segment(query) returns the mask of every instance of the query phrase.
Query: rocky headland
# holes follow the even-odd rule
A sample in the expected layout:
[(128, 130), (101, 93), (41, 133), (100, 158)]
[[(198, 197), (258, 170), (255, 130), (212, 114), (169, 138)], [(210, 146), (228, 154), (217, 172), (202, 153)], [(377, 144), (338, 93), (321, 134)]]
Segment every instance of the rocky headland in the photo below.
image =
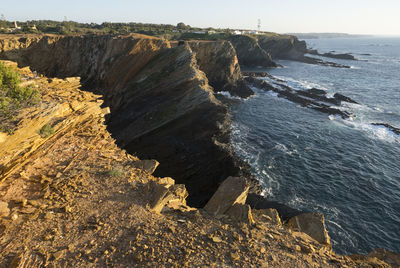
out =
[[(226, 106), (214, 97), (214, 91), (228, 91), (233, 95), (247, 97), (252, 94), (240, 71), (240, 58), (229, 41), (204, 42), (194, 41), (172, 44), (168, 41), (140, 35), (116, 36), (13, 36), (0, 37), (0, 58), (17, 61), (20, 67), (31, 67), (16, 70), (22, 74), (24, 83), (36, 87), (42, 96), (38, 106), (23, 109), (15, 120), (19, 123), (13, 133), (0, 133), (0, 252), (0, 263), (5, 266), (20, 267), (59, 265), (79, 267), (96, 266), (190, 266), (213, 265), (217, 266), (368, 267), (396, 267), (400, 262), (397, 255), (384, 250), (378, 250), (367, 256), (338, 256), (332, 250), (322, 214), (296, 211), (280, 204), (273, 204), (260, 195), (257, 180), (251, 175), (249, 165), (235, 155), (230, 139), (230, 119)], [(40, 136), (40, 129), (49, 124), (55, 131), (48, 136)], [(317, 92), (310, 92), (326, 101), (325, 96)], [(342, 102), (339, 96), (329, 101)], [(297, 54), (288, 47), (288, 54)], [(258, 83), (255, 78), (246, 82)]]

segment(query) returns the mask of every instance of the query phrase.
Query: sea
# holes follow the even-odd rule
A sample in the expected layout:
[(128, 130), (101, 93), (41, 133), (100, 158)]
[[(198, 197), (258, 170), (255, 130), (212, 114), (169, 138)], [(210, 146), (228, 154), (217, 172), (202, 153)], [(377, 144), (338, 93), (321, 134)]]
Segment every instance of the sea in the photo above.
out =
[(311, 39), (305, 40), (308, 47), (316, 49), (320, 52), (351, 53), (359, 60), (344, 60), (320, 57), (325, 60), (351, 66), (347, 69), (314, 65), (293, 61), (277, 61), (283, 68), (265, 69), (258, 69), (258, 71), (265, 71), (297, 90), (316, 88), (325, 90), (329, 96), (335, 93), (340, 93), (355, 100), (358, 104), (342, 103), (338, 108), (349, 112), (352, 116), (347, 119), (322, 113), (299, 105), (277, 96), (277, 94), (254, 88), (255, 95), (245, 100), (229, 101), (229, 108), (233, 122), (232, 131), (233, 144), (238, 155), (251, 165), (253, 174), (260, 180), (266, 197), (300, 210), (313, 211), (323, 213), (334, 251), (340, 254), (367, 253), (376, 248), (383, 248), (400, 253), (400, 137), (387, 127), (374, 125), (371, 123), (385, 123), (400, 129), (400, 38), (388, 37), (373, 37), (375, 38)]

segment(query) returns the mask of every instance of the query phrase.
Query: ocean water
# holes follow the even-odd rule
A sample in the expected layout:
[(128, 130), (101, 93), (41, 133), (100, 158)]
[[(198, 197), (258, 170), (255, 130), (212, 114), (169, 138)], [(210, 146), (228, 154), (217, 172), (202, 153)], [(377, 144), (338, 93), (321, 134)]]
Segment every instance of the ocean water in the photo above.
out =
[(287, 84), (299, 91), (314, 87), (326, 90), (329, 94), (340, 93), (357, 101), (360, 105), (344, 103), (339, 108), (350, 112), (353, 116), (346, 120), (306, 108), (279, 97), (275, 94), (255, 88), (255, 96), (242, 101), (235, 100), (230, 102), (230, 110), (233, 120), (232, 138), (237, 153), (251, 165), (253, 173), (259, 178), (264, 188), (264, 196), (298, 209), (322, 212), (325, 216), (328, 231), (331, 237), (334, 251), (341, 254), (366, 253), (376, 248), (384, 248), (394, 251), (400, 252), (400, 137), (385, 127), (375, 126), (370, 123), (385, 123), (400, 128), (400, 38), (355, 38), (351, 39), (328, 39), (306, 40), (308, 46), (317, 49), (322, 53), (327, 52), (344, 53), (351, 52), (360, 61), (353, 61), (325, 58), (325, 60), (353, 66), (349, 69), (345, 69), (312, 65), (291, 61), (278, 61), (285, 67), (267, 70), (273, 76), (285, 80)]

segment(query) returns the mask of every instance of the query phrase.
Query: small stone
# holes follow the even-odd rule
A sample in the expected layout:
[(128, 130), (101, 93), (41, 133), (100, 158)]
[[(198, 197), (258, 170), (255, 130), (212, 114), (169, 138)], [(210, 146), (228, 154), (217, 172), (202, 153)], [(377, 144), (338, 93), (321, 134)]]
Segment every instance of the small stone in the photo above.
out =
[(68, 250), (72, 252), (73, 250), (74, 252), (75, 246), (73, 244), (69, 244), (71, 245), (68, 245)]
[(263, 255), (266, 251), (265, 247), (261, 247), (260, 251)]
[(8, 203), (1, 201), (0, 202), (0, 217), (5, 217), (9, 216), (10, 210), (8, 207)]
[(11, 218), (13, 221), (17, 220), (19, 216), (18, 213), (14, 212), (11, 216)]
[(37, 206), (40, 204), (35, 200), (29, 200), (28, 203), (33, 206)]
[(221, 243), (222, 241), (222, 239), (221, 238), (217, 236), (213, 236), (212, 238), (213, 242), (217, 243)]
[(315, 251), (314, 247), (311, 245), (302, 244), (301, 247), (301, 251), (308, 254), (314, 253)]
[(301, 247), (299, 245), (295, 245), (294, 248), (296, 251), (301, 251)]
[(62, 251), (59, 251), (53, 254), (54, 259), (57, 260), (58, 260), (64, 257), (65, 253), (65, 250), (60, 250)]
[(233, 261), (236, 261), (240, 259), (240, 258), (239, 254), (233, 252), (230, 254)]

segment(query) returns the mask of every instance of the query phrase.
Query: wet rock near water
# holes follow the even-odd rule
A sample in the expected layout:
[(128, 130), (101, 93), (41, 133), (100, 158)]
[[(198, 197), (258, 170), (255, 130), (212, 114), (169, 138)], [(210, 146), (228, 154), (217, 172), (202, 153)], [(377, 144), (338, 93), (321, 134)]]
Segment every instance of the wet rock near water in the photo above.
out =
[(337, 59), (350, 60), (357, 60), (354, 56), (349, 53), (344, 53), (336, 54), (331, 52), (323, 53), (319, 53), (317, 50), (313, 49), (308, 49), (307, 52), (309, 54), (325, 57)]
[(377, 126), (381, 126), (385, 127), (391, 131), (398, 135), (400, 135), (400, 128), (393, 127), (392, 125), (385, 123), (371, 123), (372, 125)]
[(246, 81), (251, 85), (264, 90), (268, 91), (272, 91), (278, 93), (278, 97), (285, 98), (304, 107), (308, 107), (308, 108), (332, 115), (339, 115), (344, 119), (349, 118), (351, 114), (346, 111), (341, 110), (335, 107), (331, 107), (330, 105), (340, 106), (343, 101), (347, 102), (356, 103), (357, 102), (346, 96), (337, 93), (332, 97), (327, 97), (325, 91), (318, 89), (314, 88), (307, 90), (296, 90), (284, 84), (279, 80), (276, 82), (268, 82), (264, 80), (251, 77), (246, 77)]

